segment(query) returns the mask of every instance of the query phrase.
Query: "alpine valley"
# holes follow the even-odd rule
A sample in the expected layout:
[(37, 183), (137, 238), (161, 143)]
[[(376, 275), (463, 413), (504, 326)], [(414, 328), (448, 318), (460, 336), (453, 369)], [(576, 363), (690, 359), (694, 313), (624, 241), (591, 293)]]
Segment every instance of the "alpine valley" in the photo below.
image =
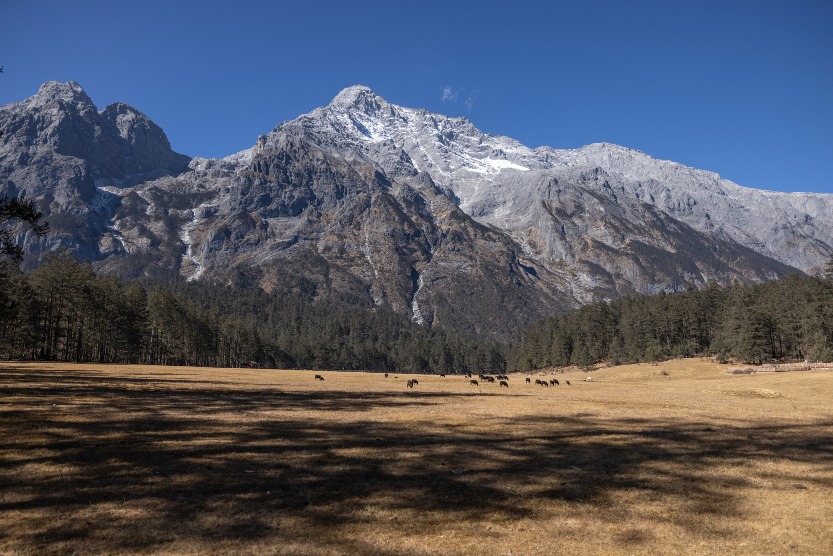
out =
[(833, 251), (833, 195), (776, 192), (744, 188), (715, 175), (612, 144), (594, 144), (575, 150), (529, 148), (510, 138), (481, 133), (469, 120), (393, 105), (364, 86), (347, 87), (328, 105), (279, 125), (248, 149), (221, 159), (192, 158), (173, 152), (163, 131), (135, 108), (117, 102), (100, 111), (77, 83), (48, 82), (32, 97), (0, 108), (0, 193), (33, 199), (52, 227), (48, 236), (24, 238), (30, 267), (50, 252), (68, 250), (103, 273), (129, 278), (204, 280), (297, 294), (314, 299), (338, 298), (361, 306), (385, 305), (421, 324), (464, 330), (505, 340), (534, 320), (594, 301), (629, 295), (703, 287), (708, 283), (761, 282), (794, 273), (818, 273)]

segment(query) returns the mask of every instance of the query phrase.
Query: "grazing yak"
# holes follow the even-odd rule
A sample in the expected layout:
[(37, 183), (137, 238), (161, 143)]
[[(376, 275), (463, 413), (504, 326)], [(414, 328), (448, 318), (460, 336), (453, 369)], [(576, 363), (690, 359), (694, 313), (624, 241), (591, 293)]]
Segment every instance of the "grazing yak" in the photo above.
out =
[(477, 386), (479, 386), (479, 384), (477, 380), (472, 379), (471, 381), (470, 379), (470, 385)]
[(322, 375), (318, 374), (317, 373), (314, 377), (314, 380), (319, 380), (324, 381), (324, 377)]
[(551, 380), (550, 381), (550, 385), (556, 386), (560, 385), (559, 381), (557, 379), (553, 379)]
[(567, 380), (565, 381), (567, 386), (570, 386), (571, 384), (569, 380)]
[(525, 382), (527, 383), (531, 383), (531, 379), (530, 377), (526, 377)]
[(499, 386), (502, 387), (507, 387), (508, 389), (509, 385), (507, 381), (502, 380), (499, 382)]
[(415, 381), (413, 380), (408, 380), (406, 384), (406, 387), (409, 388), (413, 388)]

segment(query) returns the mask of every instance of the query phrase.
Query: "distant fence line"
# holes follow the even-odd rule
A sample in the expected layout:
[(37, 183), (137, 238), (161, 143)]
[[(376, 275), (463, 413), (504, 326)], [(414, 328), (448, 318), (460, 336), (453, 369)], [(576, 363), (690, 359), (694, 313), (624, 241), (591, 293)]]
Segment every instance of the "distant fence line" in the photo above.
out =
[(726, 374), (748, 374), (795, 371), (820, 370), (833, 370), (833, 362), (829, 363), (818, 363), (801, 362), (797, 363), (768, 364), (757, 366), (733, 366), (726, 369)]

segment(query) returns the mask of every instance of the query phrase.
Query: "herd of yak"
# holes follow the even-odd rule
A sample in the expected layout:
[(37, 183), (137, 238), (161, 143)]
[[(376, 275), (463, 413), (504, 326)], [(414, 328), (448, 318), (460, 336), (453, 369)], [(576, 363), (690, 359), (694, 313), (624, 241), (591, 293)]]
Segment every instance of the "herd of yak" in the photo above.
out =
[[(471, 373), (465, 373), (465, 377), (470, 379), (470, 385), (475, 386), (479, 386), (481, 382), (489, 382), (494, 383), (497, 379), (500, 387), (509, 387), (509, 377), (504, 374), (499, 374), (494, 376), (479, 374), (477, 379), (473, 379)], [(561, 385), (557, 379), (554, 378), (548, 381), (544, 380), (536, 379), (534, 384), (545, 387)], [(415, 379), (409, 379), (406, 383), (406, 388), (412, 388), (420, 383)], [(323, 381), (324, 377), (320, 374), (316, 374), (313, 379)], [(531, 378), (526, 376), (525, 383), (531, 383)], [(565, 380), (565, 384), (569, 386), (571, 385), (569, 380)], [(389, 373), (385, 373), (384, 377), (389, 379)], [(440, 374), (439, 377), (445, 377), (445, 374)]]

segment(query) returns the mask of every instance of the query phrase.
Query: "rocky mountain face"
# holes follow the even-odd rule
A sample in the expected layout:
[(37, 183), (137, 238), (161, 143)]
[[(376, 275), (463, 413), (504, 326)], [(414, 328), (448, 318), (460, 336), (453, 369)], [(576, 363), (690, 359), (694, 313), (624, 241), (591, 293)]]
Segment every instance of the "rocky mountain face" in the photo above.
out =
[(97, 260), (111, 253), (100, 244), (108, 244), (102, 237), (110, 235), (112, 209), (118, 199), (102, 190), (102, 186), (127, 187), (166, 175), (178, 174), (187, 170), (190, 158), (173, 152), (163, 131), (139, 111), (119, 102), (99, 111), (77, 83), (47, 82), (33, 97), (0, 108), (0, 190), (11, 195), (22, 195), (37, 201), (38, 208), (47, 215), (52, 232), (43, 242), (29, 243), (29, 249), (37, 252), (65, 247), (74, 250), (81, 258)]
[(460, 328), (505, 339), (531, 320), (590, 301), (734, 281), (763, 281), (799, 271), (815, 272), (833, 252), (833, 195), (775, 193), (743, 188), (717, 176), (613, 145), (597, 144), (574, 150), (530, 149), (509, 138), (483, 134), (467, 120), (392, 105), (365, 87), (346, 88), (327, 106), (280, 125), (245, 151), (222, 159), (190, 159), (172, 152), (162, 130), (133, 108), (117, 103), (99, 112), (77, 84), (46, 83), (35, 97), (0, 108), (0, 189), (36, 199), (53, 227), (52, 235), (28, 248), (35, 254), (66, 246), (104, 271), (125, 276), (156, 275), (239, 283), (322, 298), (337, 296), (368, 307), (385, 304), (427, 325)]

